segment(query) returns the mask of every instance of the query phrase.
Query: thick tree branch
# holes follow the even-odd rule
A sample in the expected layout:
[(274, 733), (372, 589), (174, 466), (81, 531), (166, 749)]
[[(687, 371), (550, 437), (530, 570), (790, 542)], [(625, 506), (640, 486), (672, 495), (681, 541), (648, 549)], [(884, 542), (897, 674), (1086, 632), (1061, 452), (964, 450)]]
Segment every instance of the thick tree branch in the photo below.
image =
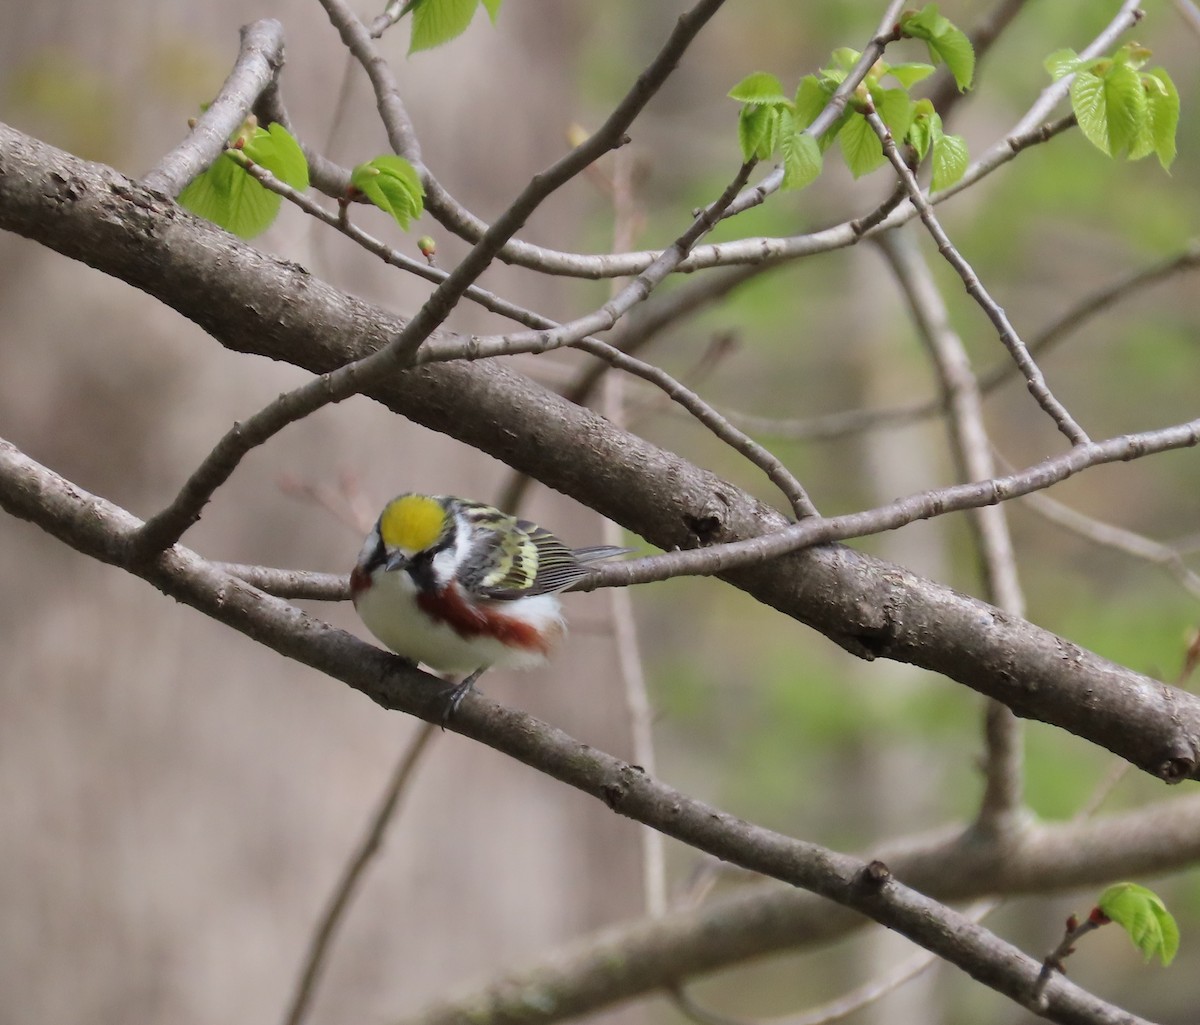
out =
[[(673, 911), (661, 920), (619, 924), (559, 948), (540, 961), (521, 967), (402, 1020), (398, 1025), (449, 1025), (468, 1010), (480, 1025), (508, 1025), (520, 994), (535, 997), (529, 1003), (566, 1008), (568, 1015), (591, 1013), (624, 1000), (677, 985), (680, 979), (721, 969), (768, 955), (826, 945), (863, 926), (862, 918), (810, 894), (765, 881), (713, 898), (700, 907)], [(896, 841), (872, 853), (892, 867), (897, 877), (938, 899), (956, 902), (1000, 895), (1012, 897), (1107, 884), (1115, 879), (1186, 867), (1200, 857), (1200, 797), (1191, 797), (1086, 823), (1030, 826), (1005, 838), (973, 832)]]
[[(1200, 700), (1096, 656), (1047, 631), (902, 569), (845, 548), (826, 546), (721, 573), (723, 578), (864, 658), (888, 657), (936, 671), (1001, 701), (1019, 714), (1059, 725), (1172, 782), (1200, 774)], [(150, 292), (234, 350), (258, 353), (323, 373), (376, 350), (402, 329), (400, 317), (326, 285), (293, 263), (264, 255), (103, 166), (80, 160), (0, 126), (0, 224)], [(494, 456), (587, 504), (665, 550), (725, 542), (751, 545), (837, 521), (809, 521), (793, 524), (733, 486), (497, 365), (458, 362), (406, 371), (374, 385), (367, 394), (401, 414)], [(1075, 451), (1022, 477), (1025, 493), (1062, 478), (1097, 457), (1134, 458), (1164, 445), (1200, 442), (1199, 421), (1127, 443), (1120, 439)], [(912, 520), (910, 505), (930, 516), (970, 497), (986, 503), (1015, 495), (1012, 480), (965, 486), (898, 506), (875, 525), (884, 528)], [(657, 559), (708, 555), (702, 551), (673, 553)]]
[[(1031, 998), (1041, 969), (1036, 961), (977, 924), (895, 879), (883, 862), (870, 863), (758, 827), (680, 793), (631, 766), (526, 715), (497, 705), (478, 694), (468, 697), (454, 717), (453, 728), (602, 801), (614, 811), (655, 828), (713, 856), (826, 897), (886, 925), (1022, 1005), (1065, 1025), (1138, 1025), (1141, 1021), (1060, 978), (1052, 981), (1033, 1008)], [(430, 722), (442, 716), (436, 702), (448, 686), (423, 675), (403, 662), (217, 571), (199, 556), (177, 545), (150, 560), (131, 560), (129, 539), (141, 526), (133, 516), (103, 499), (86, 493), (0, 440), (0, 503), (10, 514), (32, 522), (80, 552), (138, 575), (165, 593), (269, 647), (355, 687), (385, 708), (410, 712)], [(521, 1020), (531, 1021), (527, 1004)]]

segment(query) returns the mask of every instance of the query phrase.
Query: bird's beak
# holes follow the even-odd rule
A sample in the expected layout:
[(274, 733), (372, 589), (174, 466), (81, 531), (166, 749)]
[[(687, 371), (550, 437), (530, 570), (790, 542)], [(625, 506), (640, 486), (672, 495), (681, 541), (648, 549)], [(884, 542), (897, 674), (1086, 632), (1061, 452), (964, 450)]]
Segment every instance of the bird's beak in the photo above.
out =
[(390, 572), (404, 569), (408, 564), (409, 560), (406, 554), (401, 551), (395, 551), (389, 555), (384, 565), (384, 570)]

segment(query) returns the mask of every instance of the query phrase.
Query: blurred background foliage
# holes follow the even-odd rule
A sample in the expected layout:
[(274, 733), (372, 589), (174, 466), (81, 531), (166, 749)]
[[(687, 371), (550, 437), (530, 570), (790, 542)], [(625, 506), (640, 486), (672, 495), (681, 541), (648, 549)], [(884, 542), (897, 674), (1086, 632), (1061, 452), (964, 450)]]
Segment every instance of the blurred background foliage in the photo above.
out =
[[(142, 585), (66, 552), (24, 525), (0, 521), (0, 569), (13, 586), (0, 601), (0, 646), (10, 653), (0, 703), (0, 843), (0, 1020), (254, 1020), (280, 1012), (315, 913), (411, 726), (161, 600)], [(633, 596), (656, 713), (661, 777), (758, 823), (848, 850), (972, 817), (980, 795), (981, 701), (957, 685), (901, 665), (859, 662), (803, 628), (712, 580), (681, 580), (642, 589)], [(336, 955), (313, 1020), (378, 1020), (416, 1009), (448, 985), (525, 962), (564, 939), (639, 911), (637, 833), (598, 806), (449, 735), (440, 742)], [(145, 516), (161, 505), (228, 424), (303, 378), (295, 371), (223, 352), (191, 325), (125, 287), (11, 237), (0, 239), (0, 432), (60, 472)], [(139, 175), (184, 134), (187, 119), (221, 84), (243, 19), (279, 16), (289, 40), (284, 89), (298, 133), (349, 166), (386, 148), (359, 71), (339, 107), (346, 61), (318, 5), (297, 0), (196, 4), (116, 0), (90, 5), (9, 3), (0, 40), (0, 118), (44, 140)], [(1017, 159), (938, 209), (946, 229), (1025, 336), (1095, 290), (1186, 247), (1200, 225), (1199, 39), (1167, 0), (1150, 0), (1134, 35), (1176, 79), (1184, 109), (1174, 170), (1109, 160), (1071, 131)], [(406, 61), (403, 30), (385, 40), (432, 169), (477, 214), (493, 217), (532, 174), (562, 152), (570, 124), (596, 125), (652, 55), (685, 4), (613, 0), (598, 6), (508, 0), (494, 29), (480, 16), (463, 40)], [(788, 420), (935, 396), (930, 366), (879, 253), (864, 245), (778, 266), (657, 339), (646, 354), (723, 409)], [(278, 488), (283, 475), (330, 486), (349, 473), (373, 503), (409, 488), (494, 498), (507, 472), (492, 461), (356, 400), (307, 420), (249, 459), (186, 542), (211, 557), (337, 571), (353, 562), (358, 538)], [(840, 45), (863, 46), (884, 4), (761, 0), (723, 10), (631, 133), (643, 247), (670, 241), (738, 168), (732, 83), (755, 69), (795, 82)], [(1156, 567), (1103, 550), (1016, 504), (1008, 508), (1032, 621), (1119, 662), (1171, 681), (1199, 616), (1196, 600)], [(1063, 342), (1042, 363), (1050, 383), (1095, 438), (1194, 419), (1200, 367), (1195, 270), (1138, 293)], [(824, 513), (848, 511), (951, 480), (944, 426), (932, 419), (819, 442), (761, 436), (803, 480)], [(1063, 45), (1081, 49), (1115, 12), (1116, 3), (1029, 3), (982, 64), (977, 87), (948, 121), (977, 155), (1008, 131), (1049, 81), (1041, 60)], [(601, 596), (571, 600), (575, 640), (550, 670), (484, 688), (618, 754), (630, 754)], [(1122, 936), (1092, 936), (1072, 963), (1073, 979), (1158, 1021), (1194, 1021), (1200, 890), (1189, 872), (1149, 882), (1180, 917), (1184, 947), (1174, 969), (1146, 968)], [(1196, 452), (1093, 470), (1053, 494), (1088, 515), (1200, 550)], [(696, 992), (732, 1014), (773, 1014), (828, 998), (872, 975), (904, 945), (872, 935), (718, 974)], [(797, 234), (867, 213), (892, 189), (884, 170), (855, 182), (830, 159), (820, 181), (722, 224), (715, 238)], [(262, 244), (349, 290), (406, 311), (426, 292), (288, 210)], [(1037, 816), (1069, 819), (1110, 769), (1111, 757), (1055, 729), (1028, 726), (1027, 800)], [(1013, 1006), (944, 968), (850, 1020), (1013, 1022)], [(857, 547), (978, 595), (977, 562), (961, 516), (858, 542)], [(639, 385), (628, 389), (632, 428), (776, 503), (756, 470)], [(546, 203), (522, 237), (560, 249), (605, 250), (613, 228), (609, 198), (585, 176)], [(997, 452), (1017, 466), (1061, 450), (1058, 438), (1017, 381), (991, 394), (985, 409)], [(497, 265), (485, 285), (563, 319), (602, 302), (609, 284), (552, 279)], [(1090, 908), (1086, 895), (1012, 902), (992, 925), (1037, 956), (1054, 944), (1065, 914)], [(920, 242), (977, 368), (1004, 359), (995, 332), (926, 239)], [(579, 544), (599, 535), (594, 517), (560, 497), (538, 492), (527, 511)], [(381, 213), (355, 215), (401, 247), (430, 232), (448, 268), (464, 247), (427, 219), (402, 240)], [(1167, 798), (1159, 783), (1131, 773), (1104, 806), (1109, 811)], [(556, 387), (582, 362), (566, 352), (516, 365)], [(946, 0), (941, 10), (968, 30), (993, 7), (982, 0)], [(679, 1013), (657, 998), (606, 1017), (676, 1022)], [(487, 313), (463, 308), (450, 325), (470, 332), (497, 326)], [(695, 867), (692, 851), (671, 849), (674, 879)], [(312, 610), (356, 630), (346, 609)]]

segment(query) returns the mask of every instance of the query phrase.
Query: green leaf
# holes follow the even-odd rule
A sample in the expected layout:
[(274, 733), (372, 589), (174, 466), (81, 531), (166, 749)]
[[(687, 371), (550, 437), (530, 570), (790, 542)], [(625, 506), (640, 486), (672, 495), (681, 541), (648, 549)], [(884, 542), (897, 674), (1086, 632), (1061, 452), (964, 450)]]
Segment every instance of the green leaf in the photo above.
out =
[(936, 4), (928, 4), (918, 12), (907, 11), (902, 14), (899, 23), (901, 33), (909, 37), (928, 41), (934, 38), (937, 33), (944, 30), (944, 26), (949, 24), (949, 20), (941, 16)]
[(856, 178), (875, 169), (884, 162), (885, 158), (880, 140), (863, 116), (856, 115), (849, 118), (838, 133), (838, 141), (848, 168)]
[(1168, 170), (1176, 154), (1176, 138), (1180, 109), (1179, 95), (1168, 73), (1163, 68), (1157, 68), (1141, 76), (1146, 92), (1148, 129), (1153, 145), (1153, 150), (1164, 170)]
[(411, 221), (423, 212), (423, 189), (418, 174), (410, 163), (403, 158), (392, 155), (385, 155), (356, 166), (351, 173), (351, 183), (375, 205), (391, 215), (406, 231)]
[(922, 161), (927, 154), (931, 145), (943, 136), (942, 121), (929, 100), (923, 99), (914, 106), (914, 117), (907, 136), (908, 143), (914, 147)]
[(497, 21), (498, 15), (502, 0), (482, 0), (483, 5), (487, 11), (489, 17), (493, 24)]
[(889, 67), (886, 73), (896, 79), (907, 89), (932, 74), (935, 70), (933, 65), (925, 63), (909, 62)]
[(903, 141), (907, 135), (913, 118), (914, 104), (905, 89), (892, 89), (886, 90), (875, 87), (870, 90), (873, 102), (880, 117), (888, 127), (894, 139), (898, 142)]
[(193, 213), (244, 239), (252, 238), (268, 228), (278, 213), (282, 197), (266, 189), (256, 181), (228, 154), (222, 154), (211, 166), (188, 185), (178, 197), (179, 204)]
[(762, 72), (756, 72), (748, 76), (735, 85), (728, 94), (731, 98), (745, 103), (790, 105), (791, 101), (784, 93), (782, 84), (776, 76)]
[(769, 159), (777, 145), (781, 108), (757, 104), (747, 104), (739, 111), (738, 132), (739, 142), (744, 160), (758, 159), (762, 160)]
[(1113, 61), (1119, 64), (1130, 67), (1135, 70), (1140, 69), (1152, 55), (1152, 51), (1138, 43), (1132, 42), (1124, 45), (1115, 52), (1112, 57)]
[(960, 91), (968, 89), (973, 78), (975, 59), (974, 51), (966, 35), (938, 12), (937, 4), (929, 4), (919, 12), (902, 14), (899, 23), (900, 30), (903, 35), (925, 41), (932, 59), (943, 61), (954, 78)]
[(823, 160), (821, 150), (817, 142), (809, 133), (793, 130), (785, 133), (782, 140), (782, 151), (784, 162), (784, 170), (783, 189), (803, 189), (821, 174)]
[(849, 47), (840, 47), (831, 52), (831, 65), (824, 71), (829, 75), (840, 75), (839, 82), (852, 70), (862, 56), (861, 52)]
[(1165, 967), (1170, 964), (1177, 952), (1179, 944), (1178, 926), (1160, 898), (1151, 890), (1133, 883), (1124, 882), (1108, 887), (1100, 896), (1096, 905), (1111, 920), (1122, 926), (1148, 963), (1157, 953)]
[(300, 191), (307, 189), (309, 184), (308, 166), (302, 150), (296, 139), (279, 123), (271, 123), (266, 130), (257, 127), (243, 145), (242, 152), (254, 162), (266, 168), (275, 177)]
[(1139, 135), (1148, 124), (1146, 94), (1137, 71), (1127, 64), (1115, 63), (1103, 78), (1105, 88), (1104, 95), (1108, 132), (1109, 151), (1115, 156), (1137, 144)]
[(1134, 42), (1121, 47), (1113, 56), (1082, 61), (1067, 51), (1060, 51), (1046, 60), (1047, 70), (1058, 77), (1074, 69), (1070, 90), (1073, 111), (1084, 136), (1102, 151), (1115, 157), (1124, 153), (1133, 161), (1155, 153), (1164, 169), (1169, 169), (1176, 153), (1175, 139), (1179, 118), (1179, 96), (1166, 70), (1159, 68), (1146, 73), (1139, 70), (1151, 52)]
[(1076, 71), (1083, 62), (1075, 51), (1067, 47), (1054, 52), (1045, 59), (1044, 66), (1052, 77), (1056, 81)]
[(968, 153), (965, 140), (959, 135), (942, 134), (940, 127), (933, 141), (932, 170), (931, 190), (935, 191), (946, 188), (959, 180), (966, 171), (968, 164)]
[(959, 90), (963, 91), (969, 88), (973, 79), (975, 60), (974, 52), (966, 34), (948, 22), (948, 28), (927, 44), (933, 53), (943, 61), (954, 77)]
[(439, 46), (462, 34), (468, 27), (479, 4), (479, 0), (422, 0), (419, 4), (412, 5), (412, 27), (409, 54)]
[[(274, 222), (283, 198), (267, 189), (247, 173), (238, 157), (226, 152), (183, 190), (178, 201), (186, 209), (243, 238), (254, 238)], [(235, 140), (244, 158), (261, 165), (282, 181), (299, 190), (308, 188), (308, 167), (298, 143), (281, 125), (273, 124), (265, 130), (251, 123), (244, 127)]]
[(835, 90), (833, 86), (825, 84), (814, 75), (806, 75), (799, 83), (793, 105), (793, 116), (797, 125), (802, 128), (812, 123), (824, 108)]
[(1088, 71), (1079, 70), (1070, 84), (1070, 97), (1073, 110), (1080, 128), (1086, 138), (1106, 154), (1110, 154), (1104, 81), (1096, 75)]

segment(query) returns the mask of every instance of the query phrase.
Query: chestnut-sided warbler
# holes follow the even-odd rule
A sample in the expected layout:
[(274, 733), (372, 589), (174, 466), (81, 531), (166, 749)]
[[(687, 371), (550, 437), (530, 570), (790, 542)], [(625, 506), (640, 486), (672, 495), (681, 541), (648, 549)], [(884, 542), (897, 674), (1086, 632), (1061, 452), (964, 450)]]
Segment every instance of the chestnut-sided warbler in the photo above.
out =
[(402, 494), (387, 504), (366, 540), (350, 578), (353, 603), (367, 628), (395, 653), (443, 672), (469, 674), (451, 695), (442, 720), (448, 719), (487, 668), (528, 668), (541, 664), (565, 630), (558, 594), (588, 574), (587, 563), (625, 553), (628, 549), (601, 545), (572, 550), (548, 530), (487, 505), (449, 496)]

